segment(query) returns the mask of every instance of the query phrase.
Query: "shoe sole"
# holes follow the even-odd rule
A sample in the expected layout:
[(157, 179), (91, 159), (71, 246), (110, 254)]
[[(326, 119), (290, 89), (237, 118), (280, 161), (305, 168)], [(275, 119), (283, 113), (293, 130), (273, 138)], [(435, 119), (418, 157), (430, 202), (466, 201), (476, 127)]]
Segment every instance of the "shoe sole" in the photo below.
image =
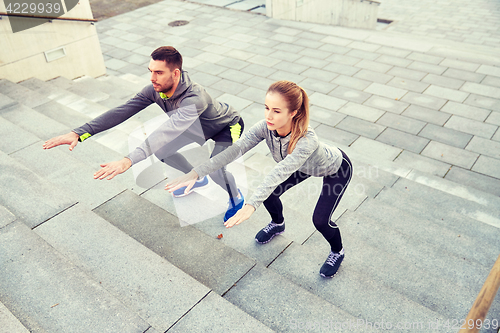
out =
[(195, 191), (195, 190), (204, 188), (205, 187), (209, 185), (208, 182), (207, 184), (200, 186), (199, 186), (195, 188), (190, 190), (188, 193), (184, 193), (180, 195), (173, 195), (174, 198), (180, 198), (188, 195)]
[(283, 230), (282, 232), (276, 233), (272, 236), (271, 237), (270, 239), (265, 242), (261, 242), (256, 239), (255, 239), (257, 243), (261, 244), (265, 244), (271, 241), (274, 237), (283, 233), (285, 232)]

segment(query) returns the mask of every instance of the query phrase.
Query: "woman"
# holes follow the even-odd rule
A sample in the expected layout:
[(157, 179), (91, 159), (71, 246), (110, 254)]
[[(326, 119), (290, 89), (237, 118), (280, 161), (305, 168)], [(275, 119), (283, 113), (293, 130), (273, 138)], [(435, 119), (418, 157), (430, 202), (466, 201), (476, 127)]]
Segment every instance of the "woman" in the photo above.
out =
[(309, 126), (309, 109), (308, 96), (302, 88), (290, 81), (277, 81), (269, 87), (265, 100), (265, 119), (256, 124), (239, 140), (231, 147), (185, 175), (175, 179), (165, 186), (171, 192), (185, 185), (188, 192), (198, 179), (228, 164), (261, 142), (265, 140), (277, 164), (257, 188), (252, 196), (238, 212), (223, 224), (228, 228), (247, 220), (262, 202), (271, 215), (272, 221), (256, 235), (256, 242), (263, 244), (269, 242), (273, 237), (284, 232), (285, 228), (282, 205), (280, 197), (285, 191), (312, 176), (323, 177), (323, 184), (321, 193), (312, 217), (314, 225), (329, 243), (331, 250), (320, 270), (321, 277), (332, 277), (337, 271), (344, 257), (344, 252), (339, 229), (331, 217), (351, 179), (352, 166), (348, 157), (337, 148), (329, 147), (319, 142), (314, 130)]

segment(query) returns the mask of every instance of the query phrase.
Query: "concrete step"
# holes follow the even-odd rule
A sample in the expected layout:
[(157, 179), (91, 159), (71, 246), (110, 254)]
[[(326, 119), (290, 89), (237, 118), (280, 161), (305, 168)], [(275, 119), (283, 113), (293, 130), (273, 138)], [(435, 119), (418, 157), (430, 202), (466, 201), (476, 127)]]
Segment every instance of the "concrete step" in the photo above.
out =
[[(63, 211), (78, 202), (62, 188), (56, 186), (44, 177), (36, 174), (32, 171), (4, 153), (0, 151), (0, 182), (2, 190), (0, 193), (0, 205), (4, 206), (8, 211), (31, 228), (32, 228)], [(8, 213), (7, 218), (5, 223), (10, 223), (13, 219)]]
[(444, 228), (452, 235), (463, 237), (474, 247), (489, 250), (485, 253), (484, 251), (473, 251), (468, 255), (474, 255), (477, 261), (491, 267), (491, 256), (499, 252), (498, 238), (500, 240), (500, 229), (487, 223), (483, 223), (477, 220), (462, 214), (457, 210), (445, 210), (441, 205), (412, 195), (407, 191), (398, 191), (386, 188), (375, 197), (375, 201), (380, 201), (392, 206), (402, 209), (404, 206), (404, 211), (425, 220), (425, 227), (422, 228), (426, 234), (428, 229), (433, 230)]
[[(242, 331), (245, 327), (251, 331), (270, 331), (259, 322), (232, 305), (203, 285), (173, 265), (92, 212), (79, 205), (77, 205), (37, 227), (35, 232), (87, 275), (95, 281), (128, 308), (138, 315), (159, 332), (167, 331), (182, 318), (179, 327), (193, 324), (183, 316), (196, 309), (196, 321), (205, 325), (222, 326), (229, 331)], [(206, 309), (213, 306), (239, 317), (239, 321), (230, 321), (222, 324), (219, 318)]]
[(177, 218), (145, 199), (129, 191), (125, 191), (93, 210), (96, 213), (118, 228), (179, 268), (220, 295), (224, 294), (235, 283), (254, 266), (255, 262), (220, 242), (215, 235), (210, 237), (190, 226), (181, 227)]
[(15, 215), (10, 212), (7, 208), (2, 205), (0, 205), (0, 228), (2, 228), (7, 225), (16, 220), (16, 219)]
[[(322, 279), (318, 273), (320, 268), (327, 256), (329, 250), (328, 245), (324, 239), (322, 245), (310, 246), (307, 241), (304, 246), (293, 242), (269, 267), (277, 272), (286, 279), (291, 281), (328, 302), (356, 317), (362, 323), (392, 323), (395, 330), (397, 323), (423, 323), (425, 327), (424, 332), (428, 327), (428, 322), (442, 321), (445, 317), (406, 297), (395, 289), (388, 286), (365, 271), (363, 266), (358, 265), (352, 261), (352, 252), (357, 251), (355, 243), (359, 240), (351, 237), (350, 233), (341, 228), (344, 236), (346, 255), (341, 267), (333, 279)], [(411, 326), (406, 328), (402, 325), (396, 332), (414, 332), (415, 328)], [(370, 261), (370, 255), (363, 260)]]
[(9, 310), (0, 302), (0, 321), (2, 324), (0, 327), (0, 333), (30, 333)]
[(439, 206), (442, 211), (454, 211), (466, 216), (495, 227), (500, 228), (500, 219), (497, 217), (500, 216), (500, 198), (474, 189), (462, 186), (455, 187), (451, 182), (441, 179), (430, 178), (425, 176), (413, 179), (401, 178), (394, 184), (392, 188), (399, 191), (408, 193), (413, 197), (419, 198), (431, 202), (433, 206)]
[(42, 150), (42, 141), (29, 146), (10, 155), (15, 160), (39, 176), (63, 189), (67, 193), (81, 203), (86, 205), (90, 208), (95, 208), (128, 188), (118, 180), (112, 181), (105, 180), (101, 181), (93, 178), (94, 173), (101, 168), (99, 165), (89, 165), (78, 160), (68, 153), (65, 146), (48, 150)]
[(40, 138), (33, 134), (25, 130), (13, 123), (0, 116), (0, 151), (9, 154), (24, 148), (30, 145), (40, 141)]
[[(467, 233), (458, 235), (453, 231), (420, 217), (408, 213), (389, 204), (374, 200), (368, 200), (357, 210), (355, 215), (361, 214), (359, 224), (363, 228), (358, 232), (361, 234), (366, 229), (377, 242), (376, 245), (396, 255), (406, 261), (437, 276), (449, 279), (464, 287), (474, 288), (481, 284), (482, 277), (489, 272), (500, 252), (500, 245), (479, 251), (476, 249), (484, 247), (482, 240), (468, 237)], [(482, 252), (479, 256), (474, 252)], [(361, 220), (365, 217), (369, 219)]]
[(0, 93), (0, 110), (4, 108), (12, 106), (18, 103), (18, 102), (7, 96), (2, 93)]
[(0, 273), (0, 300), (9, 310), (29, 331), (38, 332), (94, 332), (118, 332), (143, 333), (149, 328), (148, 324), (136, 314), (129, 310), (106, 290), (102, 286), (98, 281), (94, 281), (85, 274), (21, 222), (18, 221), (0, 229), (0, 261), (4, 263), (4, 267)]
[(358, 322), (359, 318), (350, 314), (299, 286), (270, 269), (258, 264), (253, 268), (225, 294), (224, 298), (272, 329), (278, 332), (292, 332), (298, 330), (325, 330), (339, 332), (375, 332), (379, 330), (371, 328), (364, 323)]
[(91, 120), (89, 116), (85, 115), (57, 102), (54, 100), (41, 105), (32, 109), (50, 118), (55, 120), (71, 129), (77, 128), (82, 125)]
[(0, 89), (1, 93), (9, 98), (29, 107), (35, 107), (49, 101), (47, 97), (22, 86), (5, 79), (0, 79)]
[[(357, 213), (347, 212), (338, 222), (341, 229), (346, 256), (343, 263), (343, 267), (351, 265), (385, 287), (396, 291), (411, 300), (422, 305), (446, 318), (465, 318), (483, 283), (479, 283), (472, 289), (460, 285), (460, 280), (452, 281), (438, 274), (434, 274), (416, 265), (418, 257), (413, 258), (410, 254), (414, 251), (411, 247), (407, 248), (408, 253), (401, 253), (391, 250), (392, 239), (372, 236), (379, 235), (383, 232), (369, 227), (376, 223), (367, 224), (369, 218)], [(325, 248), (326, 243), (322, 235), (316, 233), (307, 240), (306, 245), (318, 249)], [(326, 257), (329, 250), (325, 249), (322, 253)], [(408, 261), (409, 256), (412, 260)]]
[(0, 116), (23, 129), (33, 134), (39, 138), (45, 140), (55, 136), (69, 132), (69, 128), (54, 120), (42, 114), (35, 111), (31, 108), (25, 105), (15, 105), (10, 107), (0, 110)]

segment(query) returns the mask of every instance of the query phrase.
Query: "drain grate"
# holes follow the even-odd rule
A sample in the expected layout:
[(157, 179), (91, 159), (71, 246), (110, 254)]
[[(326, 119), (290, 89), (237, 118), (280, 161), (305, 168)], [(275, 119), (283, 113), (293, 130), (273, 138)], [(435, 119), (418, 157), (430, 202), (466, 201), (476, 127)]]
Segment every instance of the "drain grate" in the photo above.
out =
[(168, 24), (168, 25), (173, 27), (177, 26), (181, 26), (186, 25), (190, 22), (189, 21), (181, 20), (175, 20), (177, 21), (173, 21), (169, 23)]

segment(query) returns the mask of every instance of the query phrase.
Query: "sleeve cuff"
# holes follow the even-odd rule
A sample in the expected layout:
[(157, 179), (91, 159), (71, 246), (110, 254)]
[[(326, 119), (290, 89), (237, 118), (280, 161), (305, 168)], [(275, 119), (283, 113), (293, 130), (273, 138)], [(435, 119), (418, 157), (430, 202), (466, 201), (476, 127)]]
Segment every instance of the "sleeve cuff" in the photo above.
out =
[(79, 136), (79, 141), (82, 142), (93, 135), (89, 134), (91, 133), (85, 133)]

